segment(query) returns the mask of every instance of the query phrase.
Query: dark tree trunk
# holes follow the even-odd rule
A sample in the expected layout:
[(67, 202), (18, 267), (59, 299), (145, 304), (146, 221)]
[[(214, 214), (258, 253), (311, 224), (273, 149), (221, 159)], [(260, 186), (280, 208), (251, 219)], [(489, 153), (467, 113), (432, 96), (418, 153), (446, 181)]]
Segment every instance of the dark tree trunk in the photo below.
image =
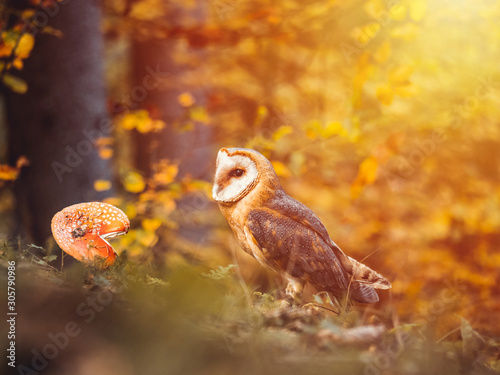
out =
[[(148, 109), (166, 123), (166, 128), (159, 133), (142, 134), (138, 133), (134, 136), (135, 166), (146, 175), (150, 175), (152, 165), (163, 159), (179, 162), (179, 176), (189, 175), (193, 178), (211, 180), (216, 147), (210, 141), (212, 135), (210, 126), (195, 122), (191, 130), (178, 130), (186, 120), (186, 109), (179, 103), (178, 98), (180, 94), (188, 92), (194, 97), (198, 106), (205, 107), (208, 88), (201, 85), (187, 86), (185, 76), (198, 67), (194, 64), (180, 64), (175, 61), (175, 52), (179, 40), (171, 39), (134, 41), (132, 46), (133, 60), (132, 68), (135, 87), (143, 85), (145, 76), (152, 70), (161, 72), (161, 77), (156, 88), (149, 91), (143, 99), (132, 103), (135, 107)], [(193, 222), (194, 214), (208, 205), (206, 197), (200, 195), (184, 197), (178, 204), (178, 210), (181, 214), (179, 221), (179, 233), (188, 240), (200, 243), (205, 242), (209, 229)], [(197, 0), (197, 7), (187, 7), (181, 6), (170, 14), (168, 23), (169, 27), (182, 27), (181, 20), (188, 18), (197, 20), (200, 27), (205, 22), (207, 15), (206, 3)], [(204, 49), (191, 47), (189, 53), (196, 55), (195, 61), (199, 61), (202, 68)], [(161, 246), (160, 253), (169, 250)]]
[(171, 54), (175, 41), (167, 40), (161, 41), (154, 40), (143, 42), (134, 41), (133, 46), (133, 72), (135, 85), (140, 85), (150, 70), (160, 71), (163, 75), (156, 89), (149, 91), (143, 101), (132, 103), (139, 108), (149, 109), (167, 124), (166, 128), (158, 134), (153, 133), (147, 134), (137, 133), (134, 138), (135, 146), (135, 162), (138, 169), (149, 175), (151, 166), (162, 159), (176, 160), (180, 162), (180, 175), (188, 174), (196, 178), (208, 178), (210, 174), (210, 160), (212, 152), (210, 142), (210, 127), (203, 124), (195, 123), (192, 130), (177, 130), (174, 124), (183, 124), (186, 109), (178, 101), (178, 96), (184, 92), (188, 92), (196, 98), (196, 105), (204, 106), (206, 101), (205, 94), (207, 88), (193, 87), (187, 87), (182, 83), (183, 75), (192, 67), (180, 66), (173, 61)]
[[(146, 174), (150, 174), (150, 166), (163, 158), (180, 161), (180, 175), (189, 174), (196, 178), (207, 178), (210, 174), (209, 169), (211, 153), (209, 140), (211, 135), (210, 127), (196, 123), (192, 131), (178, 131), (173, 124), (182, 123), (186, 110), (178, 103), (178, 96), (184, 92), (188, 92), (196, 98), (196, 105), (202, 106), (206, 105), (206, 94), (207, 88), (200, 84), (188, 88), (185, 83), (185, 75), (198, 68), (196, 64), (181, 64), (175, 61), (175, 51), (178, 47), (179, 42), (176, 38), (168, 39), (137, 40), (133, 42), (132, 50), (133, 56), (133, 78), (135, 86), (143, 86), (144, 78), (152, 70), (161, 72), (161, 76), (155, 89), (148, 91), (146, 96), (139, 101), (134, 102), (133, 105), (155, 111), (162, 120), (166, 122), (167, 126), (160, 134), (138, 134), (135, 138), (136, 147), (135, 160), (136, 166)], [(197, 25), (201, 27), (207, 19), (207, 3), (197, 0), (195, 5), (189, 6), (181, 5), (175, 8), (171, 7), (167, 22), (169, 27), (183, 27), (183, 20), (188, 18), (197, 21)], [(196, 56), (201, 68), (204, 52), (203, 48), (191, 47), (187, 52)]]
[[(24, 169), (15, 185), (15, 189), (20, 225), (18, 232), (39, 244), (43, 243), (50, 235), (51, 218), (56, 212), (71, 204), (102, 199), (111, 192), (98, 193), (93, 189), (94, 181), (100, 179), (111, 179), (111, 168), (109, 162), (100, 159), (94, 142), (96, 138), (107, 135), (112, 127), (107, 118), (102, 56), (103, 40), (100, 30), (100, 10), (96, 2), (85, 0), (70, 0), (58, 5), (58, 10), (46, 12), (49, 25), (63, 32), (63, 37), (59, 38), (37, 32), (35, 48), (21, 73), (22, 78), (28, 83), (28, 92), (23, 95), (15, 94), (6, 89), (7, 117), (9, 125), (9, 163), (14, 163), (20, 155), (26, 155), (31, 164)], [(21, 5), (21, 1), (15, 1), (13, 5)]]

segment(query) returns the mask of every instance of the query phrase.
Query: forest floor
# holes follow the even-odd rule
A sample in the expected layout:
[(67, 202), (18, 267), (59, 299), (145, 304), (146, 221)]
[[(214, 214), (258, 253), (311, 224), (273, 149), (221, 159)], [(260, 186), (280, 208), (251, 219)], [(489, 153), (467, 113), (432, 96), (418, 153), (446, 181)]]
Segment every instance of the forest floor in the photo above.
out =
[[(318, 294), (313, 303), (285, 308), (275, 295), (248, 291), (238, 278), (233, 265), (208, 271), (199, 266), (183, 266), (163, 271), (122, 258), (109, 269), (101, 270), (74, 263), (61, 271), (49, 265), (51, 258), (38, 258), (26, 252), (22, 257), (4, 249), (0, 265), (2, 285), (7, 285), (8, 261), (15, 260), (15, 367), (8, 366), (9, 359), (2, 356), (2, 368), (17, 374), (280, 374), (492, 374), (500, 373), (500, 340), (478, 334), (464, 318), (458, 331), (435, 340), (431, 325), (399, 323), (390, 327), (373, 317), (365, 319), (356, 305), (349, 309), (323, 301)], [(3, 305), (7, 307), (7, 287), (1, 290)], [(2, 336), (2, 346), (11, 341)]]

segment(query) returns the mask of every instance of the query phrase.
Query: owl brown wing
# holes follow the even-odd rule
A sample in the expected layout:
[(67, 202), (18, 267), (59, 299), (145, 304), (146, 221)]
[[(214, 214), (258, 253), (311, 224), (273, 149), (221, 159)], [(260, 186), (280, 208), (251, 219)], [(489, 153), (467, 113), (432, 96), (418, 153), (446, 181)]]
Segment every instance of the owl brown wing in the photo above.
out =
[(359, 294), (372, 294), (371, 288), (380, 289), (387, 289), (391, 288), (390, 282), (381, 275), (365, 265), (346, 255), (334, 241), (330, 237), (325, 227), (318, 217), (305, 205), (289, 196), (283, 191), (276, 194), (276, 199), (271, 200), (268, 205), (271, 210), (279, 212), (301, 223), (312, 230), (318, 233), (327, 244), (329, 244), (332, 250), (338, 258), (344, 269), (353, 279), (366, 286), (367, 288), (363, 287), (359, 288)]
[(344, 264), (350, 260), (330, 238), (326, 229), (317, 216), (306, 206), (290, 197), (283, 192), (283, 196), (278, 196), (264, 208), (251, 211), (248, 218), (249, 228), (257, 244), (270, 267), (311, 283), (320, 289), (328, 291), (338, 297), (345, 295), (349, 289), (351, 297), (357, 301), (370, 303), (378, 301), (378, 296), (372, 287), (353, 281), (349, 271)]
[(303, 225), (318, 234), (326, 244), (328, 244), (344, 268), (348, 273), (353, 268), (350, 260), (339, 247), (330, 237), (326, 228), (321, 221), (312, 210), (300, 202), (292, 198), (283, 191), (278, 193), (275, 198), (268, 203), (268, 206), (272, 211), (276, 211)]
[(348, 278), (338, 259), (319, 235), (309, 228), (288, 217), (266, 209), (252, 210), (248, 218), (248, 227), (266, 262), (273, 269), (299, 279), (310, 282), (325, 290), (331, 291), (336, 295), (341, 295), (348, 287)]

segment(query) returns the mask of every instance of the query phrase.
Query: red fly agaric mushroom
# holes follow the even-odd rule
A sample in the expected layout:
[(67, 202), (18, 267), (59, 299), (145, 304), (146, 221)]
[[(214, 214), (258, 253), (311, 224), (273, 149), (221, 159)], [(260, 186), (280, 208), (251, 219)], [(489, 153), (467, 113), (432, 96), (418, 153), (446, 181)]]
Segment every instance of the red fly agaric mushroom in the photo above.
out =
[(130, 227), (130, 223), (128, 217), (119, 209), (107, 203), (95, 202), (84, 203), (76, 204), (65, 208), (53, 217), (51, 227), (53, 235), (58, 245), (67, 253), (78, 260), (84, 262), (92, 262), (99, 258), (102, 258), (103, 266), (108, 266), (114, 263), (116, 256), (116, 252), (106, 239), (113, 238), (127, 233)]

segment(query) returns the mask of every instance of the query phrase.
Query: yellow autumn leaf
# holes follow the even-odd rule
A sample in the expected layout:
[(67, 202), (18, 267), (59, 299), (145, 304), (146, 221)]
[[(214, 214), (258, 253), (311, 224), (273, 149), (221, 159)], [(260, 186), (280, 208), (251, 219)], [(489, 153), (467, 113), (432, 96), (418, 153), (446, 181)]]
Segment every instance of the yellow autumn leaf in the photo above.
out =
[(15, 58), (12, 62), (13, 67), (19, 70), (23, 70), (22, 69), (24, 65), (23, 60), (19, 58)]
[(129, 14), (130, 17), (135, 18), (141, 20), (152, 20), (164, 16), (163, 10), (164, 8), (163, 0), (143, 0), (141, 1), (135, 1), (133, 4), (132, 9)]
[[(131, 253), (130, 248), (131, 245), (135, 242), (136, 238), (136, 230), (134, 229), (130, 229), (126, 236), (121, 236), (116, 240), (119, 241), (119, 246), (115, 247), (120, 248), (127, 249), (127, 252)], [(129, 216), (128, 213), (127, 216)]]
[(149, 232), (153, 232), (161, 226), (162, 222), (160, 219), (156, 218), (150, 218), (152, 219), (147, 218), (142, 220), (141, 224), (144, 230)]
[(386, 84), (385, 85), (379, 86), (376, 91), (376, 96), (379, 101), (384, 105), (388, 105), (392, 104), (394, 97), (394, 92), (390, 85)]
[(138, 125), (136, 129), (141, 133), (155, 132), (159, 131), (165, 127), (165, 123), (163, 121), (159, 120), (152, 120), (148, 115), (148, 120), (146, 121), (141, 121)]
[[(10, 51), (12, 51), (12, 48), (8, 45), (5, 43), (0, 43), (0, 57), (8, 56), (10, 55)], [(3, 62), (2, 65), (4, 64)]]
[(29, 160), (26, 156), (22, 155), (23, 156), (20, 156), (16, 162), (16, 168), (20, 169), (20, 168), (31, 165)]
[(15, 54), (13, 62), (14, 68), (21, 69), (23, 65), (23, 60), (27, 58), (30, 54), (33, 48), (35, 40), (32, 34), (26, 34), (20, 35), (19, 33), (12, 31), (7, 32), (2, 32), (1, 37), (1, 41), (4, 43), (0, 43), (0, 57), (6, 56), (10, 56), (14, 52)]
[(142, 192), (145, 188), (146, 184), (143, 177), (138, 173), (133, 171), (129, 172), (128, 172), (123, 181), (124, 188), (129, 192), (136, 193)]
[(0, 57), (9, 56), (11, 52), (12, 48), (8, 44), (4, 43), (0, 43)]
[(9, 56), (12, 54), (12, 51), (16, 43), (19, 34), (12, 31), (5, 31), (0, 34), (1, 38), (0, 49), (0, 57)]
[(402, 65), (397, 67), (390, 70), (389, 75), (389, 82), (394, 85), (407, 84), (409, 83), (410, 77), (414, 71), (414, 67), (409, 65)]
[(97, 180), (95, 181), (94, 182), (94, 190), (99, 191), (105, 191), (110, 189), (112, 185), (110, 181), (106, 180)]
[(262, 105), (259, 105), (257, 108), (255, 120), (255, 124), (261, 124), (264, 119), (268, 116), (268, 112), (269, 112), (267, 107)]
[(5, 74), (2, 81), (8, 87), (14, 92), (15, 92), (19, 94), (23, 94), (27, 92), (28, 88), (28, 86), (26, 82), (20, 78), (14, 76), (9, 74)]
[(290, 134), (293, 132), (293, 128), (292, 127), (288, 125), (283, 125), (285, 126), (280, 126), (273, 134), (273, 140), (276, 141), (280, 139), (285, 136), (285, 135)]
[(306, 125), (306, 133), (309, 138), (320, 138), (327, 139), (336, 136), (348, 137), (350, 134), (340, 121), (336, 121), (328, 123), (325, 125), (317, 120), (313, 120)]
[(401, 97), (410, 97), (415, 96), (417, 91), (416, 87), (412, 84), (407, 84), (405, 85), (400, 85), (393, 88), (396, 95), (400, 96)]
[(158, 237), (154, 232), (150, 232), (142, 230), (138, 230), (137, 233), (137, 239), (142, 245), (146, 247), (150, 247), (154, 246), (157, 242), (158, 241)]
[(138, 213), (137, 204), (135, 203), (127, 203), (125, 207), (123, 208), (123, 212), (126, 214), (129, 219), (132, 219), (136, 217)]
[(195, 102), (195, 99), (190, 93), (186, 92), (181, 94), (180, 94), (177, 99), (179, 103), (180, 104), (184, 107), (188, 107), (192, 106)]
[(272, 164), (277, 175), (281, 177), (289, 177), (291, 174), (290, 170), (281, 162), (279, 161), (272, 161)]
[(366, 158), (361, 164), (359, 168), (359, 175), (366, 183), (367, 184), (372, 184), (376, 179), (377, 170), (378, 166), (378, 163), (376, 158), (372, 156)]
[(34, 16), (36, 12), (35, 9), (28, 9), (21, 12), (21, 17), (27, 19), (28, 19)]
[(428, 224), (428, 232), (433, 234), (437, 238), (443, 237), (447, 234), (452, 223), (453, 218), (449, 211), (440, 211), (435, 213), (429, 217)]
[(8, 165), (0, 165), (0, 180), (3, 180), (12, 181), (18, 178), (19, 169), (12, 167)]
[(305, 128), (306, 134), (308, 138), (315, 139), (320, 137), (321, 128), (322, 126), (320, 121), (318, 120), (312, 120), (305, 124)]
[(389, 41), (385, 41), (375, 52), (374, 56), (375, 60), (379, 63), (383, 63), (387, 61), (391, 54), (391, 44)]
[(210, 118), (207, 112), (203, 107), (196, 106), (191, 108), (190, 107), (189, 114), (190, 118), (194, 121), (195, 121), (199, 122), (203, 124), (207, 124), (210, 122)]
[[(144, 252), (144, 246), (142, 245), (135, 239), (130, 245), (125, 247), (126, 246), (122, 246), (122, 248), (124, 247), (127, 249), (127, 253), (131, 255), (130, 256), (134, 257), (135, 256), (139, 256), (143, 254)], [(126, 236), (122, 236), (124, 237), (128, 237), (128, 235)]]
[(64, 35), (62, 31), (49, 26), (46, 26), (42, 28), (42, 33), (52, 35), (61, 39)]
[(427, 1), (425, 0), (412, 0), (409, 4), (409, 14), (411, 19), (417, 22), (422, 20), (426, 12), (427, 8)]
[(376, 180), (377, 174), (378, 164), (377, 160), (374, 156), (370, 156), (363, 160), (359, 167), (358, 175), (355, 180), (351, 186), (351, 195), (352, 199), (358, 198), (361, 192), (365, 186), (372, 184)]
[(323, 129), (322, 134), (323, 138), (329, 138), (336, 135), (346, 136), (347, 132), (339, 121), (335, 121), (326, 125)]
[(191, 180), (186, 183), (186, 188), (188, 192), (200, 192), (206, 195), (207, 198), (210, 199), (212, 198), (212, 185), (211, 183), (207, 181), (197, 180)]
[(357, 71), (353, 81), (353, 97), (352, 99), (354, 108), (360, 108), (362, 104), (363, 89), (364, 85), (369, 79), (373, 74), (375, 70), (374, 66), (370, 63), (371, 57), (368, 53), (363, 53), (359, 58), (358, 62)]
[(98, 148), (99, 157), (105, 160), (110, 159), (113, 155), (113, 149), (112, 149), (108, 147)]
[(141, 133), (156, 132), (164, 128), (166, 124), (160, 120), (153, 120), (149, 115), (148, 110), (136, 110), (128, 113), (121, 118), (120, 122), (120, 126), (126, 130), (130, 130), (135, 129)]
[(30, 54), (34, 46), (35, 40), (34, 36), (30, 34), (23, 34), (20, 39), (17, 47), (15, 52), (16, 56), (22, 59), (26, 59)]
[(157, 193), (155, 201), (159, 203), (163, 209), (166, 214), (173, 212), (177, 207), (173, 194), (171, 191), (161, 191)]
[(126, 130), (131, 130), (136, 128), (138, 121), (142, 121), (142, 117), (138, 114), (143, 111), (135, 111), (136, 112), (132, 112), (128, 113), (121, 118), (120, 122), (120, 126)]
[(400, 21), (404, 19), (406, 15), (407, 10), (405, 6), (400, 3), (402, 2), (399, 2), (391, 7), (390, 6), (389, 12), (391, 16), (392, 19), (396, 21)]
[(153, 182), (157, 185), (165, 185), (170, 183), (174, 180), (178, 173), (178, 165), (174, 164), (170, 164), (167, 160), (161, 160), (156, 167), (156, 172), (153, 176)]

